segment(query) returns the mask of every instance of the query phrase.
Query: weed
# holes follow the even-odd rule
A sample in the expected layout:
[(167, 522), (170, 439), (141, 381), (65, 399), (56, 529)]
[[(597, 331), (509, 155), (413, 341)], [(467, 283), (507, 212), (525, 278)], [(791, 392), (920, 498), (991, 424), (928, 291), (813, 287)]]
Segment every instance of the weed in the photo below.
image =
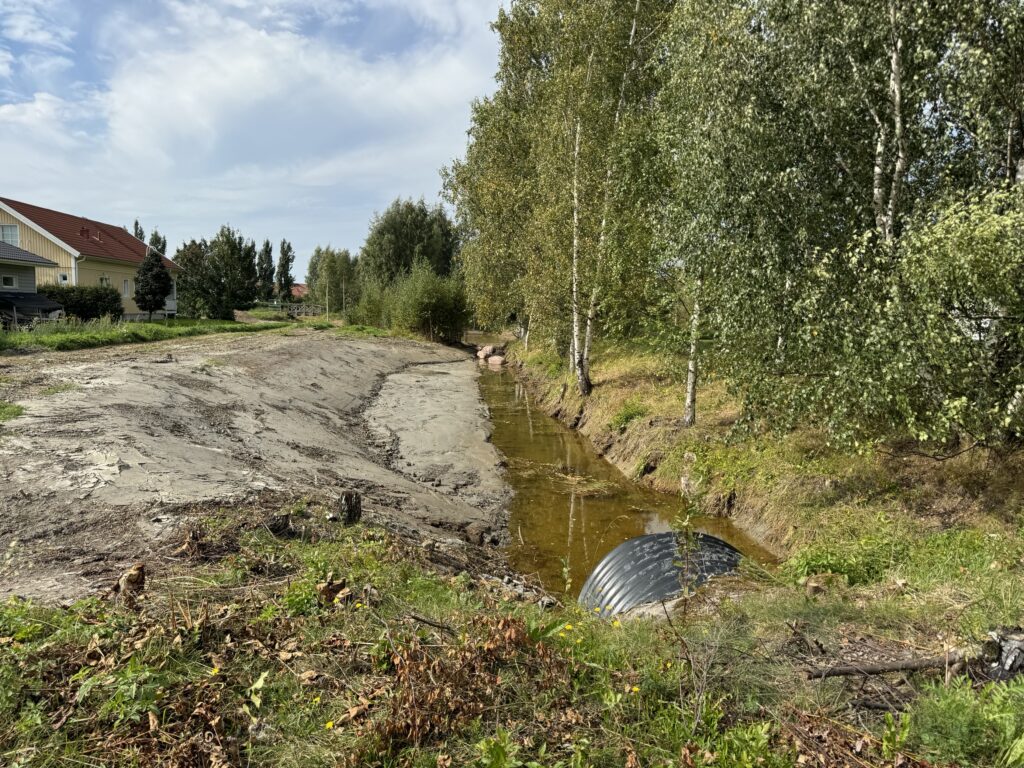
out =
[(20, 416), (24, 413), (24, 407), (4, 401), (0, 401), (0, 423), (14, 419)]
[(77, 390), (77, 385), (71, 382), (64, 382), (64, 383), (52, 385), (44, 389), (41, 394), (44, 396), (51, 396), (62, 393)]
[(648, 415), (649, 409), (639, 401), (631, 400), (626, 402), (618, 412), (613, 417), (608, 424), (609, 429), (613, 431), (620, 432), (624, 431), (632, 421)]

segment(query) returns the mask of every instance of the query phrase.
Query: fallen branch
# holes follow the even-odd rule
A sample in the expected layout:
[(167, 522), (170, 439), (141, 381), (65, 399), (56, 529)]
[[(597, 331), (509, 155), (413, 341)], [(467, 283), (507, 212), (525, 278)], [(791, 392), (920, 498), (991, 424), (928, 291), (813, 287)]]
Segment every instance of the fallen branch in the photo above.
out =
[(807, 679), (824, 679), (829, 677), (882, 674), (899, 671), (913, 671), (929, 669), (942, 669), (965, 661), (962, 653), (958, 651), (952, 651), (945, 655), (926, 658), (907, 659), (884, 662), (837, 666), (807, 670)]
[(414, 613), (408, 614), (408, 618), (418, 622), (438, 629), (452, 636), (457, 636), (457, 631), (452, 627), (446, 624), (440, 623), (422, 616)]

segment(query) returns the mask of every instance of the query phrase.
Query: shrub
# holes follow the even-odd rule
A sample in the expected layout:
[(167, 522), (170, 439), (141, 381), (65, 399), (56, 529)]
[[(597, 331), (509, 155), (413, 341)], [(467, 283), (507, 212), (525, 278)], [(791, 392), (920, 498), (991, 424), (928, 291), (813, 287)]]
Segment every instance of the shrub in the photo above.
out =
[(108, 316), (115, 319), (120, 319), (124, 313), (121, 298), (116, 289), (106, 286), (75, 286), (46, 285), (40, 286), (37, 292), (62, 305), (66, 314), (84, 320), (91, 320)]
[(392, 326), (397, 328), (426, 336), (432, 340), (438, 339), (451, 342), (460, 341), (467, 324), (469, 313), (467, 300), (462, 282), (457, 277), (437, 275), (426, 262), (417, 262), (409, 274), (395, 283), (392, 299), (393, 303), (391, 314)]

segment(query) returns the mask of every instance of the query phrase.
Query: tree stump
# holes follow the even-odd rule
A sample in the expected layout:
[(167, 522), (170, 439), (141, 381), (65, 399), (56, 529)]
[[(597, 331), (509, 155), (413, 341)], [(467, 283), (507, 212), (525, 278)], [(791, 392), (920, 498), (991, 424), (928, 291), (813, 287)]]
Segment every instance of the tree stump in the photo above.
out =
[(328, 520), (333, 521), (339, 521), (348, 526), (354, 525), (360, 522), (362, 514), (361, 494), (353, 490), (343, 490), (336, 501), (333, 509), (328, 515)]

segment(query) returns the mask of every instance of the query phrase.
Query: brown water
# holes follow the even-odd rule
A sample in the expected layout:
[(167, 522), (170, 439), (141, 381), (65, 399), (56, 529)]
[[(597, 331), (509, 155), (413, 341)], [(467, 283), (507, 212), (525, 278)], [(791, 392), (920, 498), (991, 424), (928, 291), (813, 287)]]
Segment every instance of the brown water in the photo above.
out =
[[(484, 369), (479, 383), (493, 422), (493, 443), (507, 459), (507, 479), (516, 494), (509, 505), (511, 543), (507, 551), (512, 565), (521, 573), (536, 574), (549, 590), (577, 595), (588, 575), (606, 554), (625, 540), (647, 533), (665, 532), (677, 527), (689, 510), (681, 497), (658, 493), (629, 480), (611, 464), (599, 457), (586, 439), (534, 406), (512, 371)], [(757, 547), (726, 520), (718, 518), (690, 517), (692, 528), (722, 538), (748, 555), (758, 556)]]

